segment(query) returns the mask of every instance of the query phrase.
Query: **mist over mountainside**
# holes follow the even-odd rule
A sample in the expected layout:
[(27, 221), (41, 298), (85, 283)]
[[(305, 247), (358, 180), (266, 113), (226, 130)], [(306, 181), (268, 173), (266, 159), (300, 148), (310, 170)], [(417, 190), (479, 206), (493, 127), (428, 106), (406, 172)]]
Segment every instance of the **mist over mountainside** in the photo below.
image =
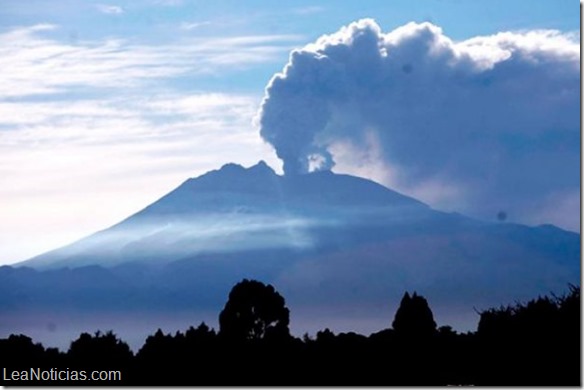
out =
[(346, 175), (338, 175), (328, 171), (299, 175), (279, 176), (263, 162), (247, 169), (235, 164), (226, 164), (220, 169), (186, 181), (176, 189), (144, 209), (116, 225), (70, 245), (18, 264), (38, 268), (77, 267), (88, 265), (110, 266), (127, 262), (142, 261), (171, 262), (197, 253), (222, 252), (267, 248), (305, 248), (319, 246), (320, 242), (315, 242), (316, 230), (325, 226), (331, 228), (376, 223), (388, 224), (383, 218), (392, 218), (391, 223), (398, 223), (400, 219), (427, 216), (434, 212), (422, 203), (397, 193), (371, 181)]
[(72, 244), (10, 267), (0, 267), (0, 317), (10, 319), (1, 323), (0, 335), (17, 332), (19, 327), (29, 329), (28, 333), (46, 341), (55, 336), (35, 319), (35, 313), (55, 313), (50, 321), (63, 323), (65, 318), (89, 318), (89, 313), (110, 319), (110, 328), (129, 327), (127, 319), (138, 313), (149, 313), (155, 328), (177, 313), (192, 313), (192, 321), (198, 321), (196, 313), (219, 312), (231, 287), (243, 278), (255, 279), (274, 284), (285, 298), (293, 314), (291, 326), (298, 333), (325, 328), (370, 332), (387, 327), (403, 292), (416, 290), (428, 297), (439, 324), (448, 323), (462, 330), (474, 329), (478, 316), (473, 308), (481, 309), (566, 289), (569, 283), (578, 284), (580, 276), (580, 235), (548, 225), (533, 227), (509, 223), (477, 221), (459, 214), (436, 211), (420, 202), (365, 179), (323, 171), (306, 174), (279, 176), (264, 162), (247, 169), (235, 164), (226, 164), (220, 169), (186, 181), (173, 191), (120, 223)]

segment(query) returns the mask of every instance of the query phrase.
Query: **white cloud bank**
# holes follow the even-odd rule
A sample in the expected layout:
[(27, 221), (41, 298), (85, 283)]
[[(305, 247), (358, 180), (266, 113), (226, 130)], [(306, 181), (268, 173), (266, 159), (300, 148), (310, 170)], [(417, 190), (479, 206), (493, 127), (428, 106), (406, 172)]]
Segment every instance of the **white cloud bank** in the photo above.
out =
[(325, 35), (302, 49), (293, 51), (285, 68), (270, 81), (257, 118), (263, 138), (274, 147), (288, 174), (317, 169), (331, 169), (368, 176), (443, 209), (454, 210), (493, 220), (499, 211), (505, 211), (511, 220), (527, 223), (554, 223), (568, 229), (579, 230), (580, 162), (580, 48), (577, 35), (548, 30), (501, 33), (455, 43), (435, 25), (410, 23), (385, 34), (373, 20), (365, 19), (351, 24), (331, 35)]
[(241, 93), (220, 93), (195, 89), (199, 77), (216, 77), (270, 61), (290, 50), (290, 44), (299, 37), (287, 35), (197, 38), (184, 37), (167, 44), (147, 45), (116, 39), (109, 39), (71, 43), (56, 39), (59, 26), (43, 24), (34, 26), (9, 29), (0, 35), (0, 138), (0, 265), (21, 260), (65, 244), (113, 224), (146, 206), (187, 179), (230, 162), (252, 165), (262, 158), (274, 166), (279, 165), (272, 151), (261, 140), (251, 123), (261, 96)]
[(249, 123), (257, 107), (257, 97), (242, 95), (203, 93), (187, 95), (160, 93), (132, 101), (119, 98), (80, 101), (67, 105), (62, 102), (0, 102), (0, 174), (0, 221), (0, 264), (22, 260), (73, 241), (118, 222), (156, 200), (185, 180), (216, 168), (226, 161), (233, 161), (246, 165), (255, 164), (258, 159), (264, 159), (274, 166), (278, 165), (273, 153), (261, 141)]
[(58, 25), (41, 24), (30, 27), (17, 28), (0, 34), (0, 66), (3, 70), (0, 80), (0, 99), (8, 97), (20, 97), (38, 94), (52, 94), (69, 92), (74, 88), (113, 88), (118, 89), (135, 87), (150, 86), (157, 81), (183, 76), (214, 75), (227, 70), (232, 71), (275, 59), (300, 37), (292, 35), (268, 35), (232, 37), (190, 38), (178, 39), (176, 43), (156, 46), (142, 45), (119, 39), (108, 39), (100, 41), (69, 44), (45, 37), (43, 33), (58, 30)]

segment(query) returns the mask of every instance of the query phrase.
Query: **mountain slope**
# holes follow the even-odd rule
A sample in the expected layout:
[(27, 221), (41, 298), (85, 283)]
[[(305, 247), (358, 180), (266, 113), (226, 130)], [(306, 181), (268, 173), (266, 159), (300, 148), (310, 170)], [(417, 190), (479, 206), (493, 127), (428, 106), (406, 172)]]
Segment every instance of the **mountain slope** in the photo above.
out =
[(420, 202), (365, 179), (325, 172), (294, 176), (278, 176), (264, 162), (246, 169), (233, 163), (188, 181), (144, 209), (116, 225), (72, 244), (21, 263), (18, 267), (0, 267), (0, 320), (0, 336), (23, 329), (36, 329), (40, 338), (51, 340), (56, 336), (38, 324), (40, 316), (62, 324), (78, 319), (81, 324), (74, 331), (93, 329), (95, 322), (108, 318), (107, 327), (114, 329), (127, 326), (126, 338), (139, 337), (135, 330), (149, 323), (163, 327), (183, 312), (190, 321), (215, 319), (233, 285), (245, 277), (274, 284), (286, 299), (292, 313), (292, 328), (298, 334), (325, 328), (370, 332), (387, 327), (403, 292), (415, 290), (427, 297), (439, 324), (450, 324), (461, 330), (473, 329), (478, 318), (474, 308), (481, 309), (545, 294), (564, 291), (569, 283), (578, 284), (580, 279), (580, 235), (548, 225), (533, 227), (508, 223), (490, 223), (435, 210)]
[(295, 176), (279, 176), (262, 161), (249, 169), (233, 164), (227, 164), (220, 169), (186, 181), (176, 189), (141, 211), (112, 227), (65, 247), (17, 264), (37, 268), (77, 267), (94, 264), (108, 266), (137, 261), (149, 261), (170, 262), (195, 253), (281, 247), (303, 248), (313, 245), (307, 232), (318, 226), (358, 223), (360, 218), (366, 217), (370, 220), (383, 217), (404, 218), (415, 214), (432, 213), (430, 209), (422, 203), (397, 193), (369, 180), (326, 172)]

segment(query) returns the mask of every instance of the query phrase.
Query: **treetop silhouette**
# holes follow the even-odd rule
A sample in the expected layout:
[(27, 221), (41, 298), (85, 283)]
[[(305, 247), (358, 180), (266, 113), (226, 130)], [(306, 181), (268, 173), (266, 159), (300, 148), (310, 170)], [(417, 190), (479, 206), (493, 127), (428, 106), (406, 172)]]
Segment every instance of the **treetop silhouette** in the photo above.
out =
[(336, 334), (328, 328), (317, 332), (314, 338), (306, 335), (301, 339), (288, 334), (289, 312), (282, 297), (272, 286), (251, 280), (244, 280), (233, 287), (220, 318), (220, 335), (204, 323), (183, 332), (178, 331), (166, 334), (160, 329), (147, 338), (144, 345), (136, 355), (112, 332), (82, 333), (66, 354), (34, 343), (30, 337), (16, 334), (0, 341), (0, 366), (10, 371), (22, 371), (31, 368), (78, 370), (116, 370), (124, 374), (122, 384), (137, 385), (263, 386), (284, 385), (382, 386), (397, 385), (439, 386), (456, 385), (576, 386), (581, 384), (580, 315), (580, 288), (570, 285), (570, 292), (561, 296), (539, 297), (528, 302), (482, 311), (477, 331), (460, 334), (447, 325), (437, 328), (428, 303), (424, 297), (406, 292), (396, 313), (392, 329), (384, 329), (367, 337), (350, 331)]
[(403, 297), (392, 324), (393, 329), (399, 334), (423, 337), (435, 334), (437, 325), (435, 321), (431, 310), (426, 299), (414, 292), (411, 297), (407, 291)]
[(276, 291), (272, 285), (266, 285), (258, 281), (244, 279), (232, 288), (227, 302), (219, 317), (219, 324), (220, 328), (219, 335), (229, 339), (242, 341), (247, 340), (259, 340), (267, 338), (284, 338), (289, 337), (289, 311), (285, 304), (284, 298)]

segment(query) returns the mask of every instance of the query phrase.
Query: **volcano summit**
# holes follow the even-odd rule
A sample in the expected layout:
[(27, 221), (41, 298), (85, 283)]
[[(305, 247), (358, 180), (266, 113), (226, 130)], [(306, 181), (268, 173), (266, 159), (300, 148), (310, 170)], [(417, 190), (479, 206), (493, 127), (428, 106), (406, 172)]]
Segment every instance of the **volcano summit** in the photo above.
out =
[(39, 312), (47, 321), (70, 330), (63, 318), (81, 318), (91, 312), (110, 319), (110, 327), (124, 335), (120, 324), (127, 324), (127, 319), (148, 313), (154, 330), (167, 318), (176, 318), (177, 313), (189, 313), (189, 322), (197, 321), (197, 313), (218, 312), (231, 286), (244, 278), (261, 280), (275, 285), (285, 298), (292, 312), (291, 325), (293, 332), (300, 333), (325, 328), (370, 332), (387, 327), (403, 292), (415, 290), (428, 297), (439, 324), (447, 323), (464, 330), (475, 328), (478, 317), (473, 308), (481, 309), (565, 289), (569, 283), (577, 284), (580, 276), (580, 235), (549, 225), (531, 227), (510, 223), (478, 221), (456, 213), (444, 213), (366, 179), (324, 171), (314, 173), (279, 176), (264, 161), (249, 168), (231, 164), (186, 181), (167, 195), (116, 225), (62, 248), (52, 251), (11, 267), (0, 267), (0, 316), (11, 321), (1, 321), (0, 336), (26, 328), (27, 332), (46, 342), (51, 336), (42, 323), (35, 333)]

